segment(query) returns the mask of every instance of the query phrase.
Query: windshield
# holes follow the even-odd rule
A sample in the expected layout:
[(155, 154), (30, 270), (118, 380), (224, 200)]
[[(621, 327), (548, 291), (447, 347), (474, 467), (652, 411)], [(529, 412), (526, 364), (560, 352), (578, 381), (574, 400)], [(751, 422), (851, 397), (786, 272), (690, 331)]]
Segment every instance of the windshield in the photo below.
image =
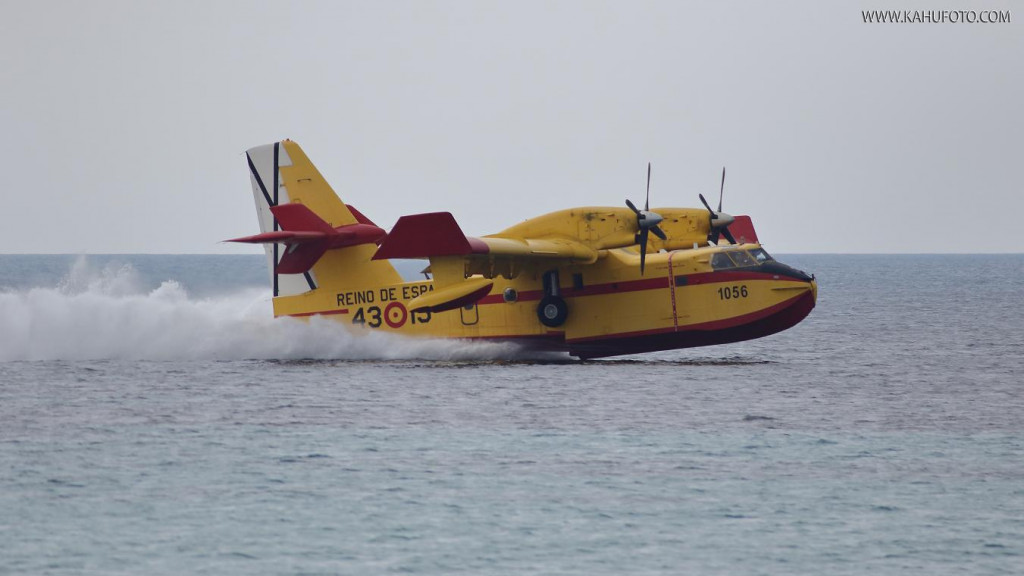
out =
[(764, 250), (760, 248), (750, 250), (751, 256), (759, 263), (763, 263), (774, 259)]
[(733, 250), (717, 253), (712, 257), (711, 264), (714, 270), (755, 267), (759, 265), (774, 260), (764, 249), (757, 248), (749, 251), (739, 250)]
[(758, 264), (753, 257), (744, 251), (736, 251), (734, 252), (730, 252), (729, 254), (733, 261), (736, 263), (737, 267), (746, 267), (755, 266)]

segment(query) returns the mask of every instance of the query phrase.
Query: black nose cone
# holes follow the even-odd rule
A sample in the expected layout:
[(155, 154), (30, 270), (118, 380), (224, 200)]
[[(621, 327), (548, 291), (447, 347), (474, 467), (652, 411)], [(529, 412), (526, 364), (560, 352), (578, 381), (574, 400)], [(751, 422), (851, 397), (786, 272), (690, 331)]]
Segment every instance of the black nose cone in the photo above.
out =
[(787, 277), (802, 281), (810, 282), (813, 278), (809, 275), (802, 271), (777, 261), (769, 261), (760, 265), (760, 272)]

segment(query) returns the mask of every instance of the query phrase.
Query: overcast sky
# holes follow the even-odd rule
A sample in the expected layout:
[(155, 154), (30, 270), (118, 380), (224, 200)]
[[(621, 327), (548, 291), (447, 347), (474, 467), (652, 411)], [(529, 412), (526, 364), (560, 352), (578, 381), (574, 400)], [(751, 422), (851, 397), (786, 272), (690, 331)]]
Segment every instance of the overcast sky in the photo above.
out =
[[(375, 2), (135, 2), (32, 2), (0, 0), (0, 135), (4, 190), (0, 253), (262, 253), (261, 247), (221, 244), (220, 240), (259, 232), (243, 150), (284, 138), (297, 140), (342, 198), (388, 230), (401, 214), (448, 210), (471, 236), (491, 233), (538, 214), (579, 205), (621, 205), (626, 197), (642, 203), (647, 161), (653, 162), (652, 206), (698, 207), (697, 193), (716, 198), (722, 165), (728, 166), (724, 208), (732, 214), (750, 214), (765, 246), (778, 252), (1024, 252), (1024, 5), (1005, 2), (830, 2)], [(864, 24), (861, 9), (1011, 9), (1009, 24)]]

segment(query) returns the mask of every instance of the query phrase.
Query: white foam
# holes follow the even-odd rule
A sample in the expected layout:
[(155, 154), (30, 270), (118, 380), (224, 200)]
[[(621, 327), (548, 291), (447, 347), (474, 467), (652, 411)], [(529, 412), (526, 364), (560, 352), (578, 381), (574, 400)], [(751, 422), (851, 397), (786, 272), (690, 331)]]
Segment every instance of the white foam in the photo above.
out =
[(385, 359), (484, 360), (516, 358), (521, 352), (512, 344), (409, 338), (384, 333), (352, 334), (342, 323), (326, 318), (312, 318), (308, 322), (286, 318), (273, 319), (270, 295), (263, 289), (250, 289), (214, 298), (195, 299), (177, 282), (169, 279), (152, 291), (141, 290), (137, 272), (129, 266), (96, 270), (81, 258), (57, 286), (0, 293), (0, 361), (115, 359), (141, 360), (238, 359), (316, 359), (377, 360)]

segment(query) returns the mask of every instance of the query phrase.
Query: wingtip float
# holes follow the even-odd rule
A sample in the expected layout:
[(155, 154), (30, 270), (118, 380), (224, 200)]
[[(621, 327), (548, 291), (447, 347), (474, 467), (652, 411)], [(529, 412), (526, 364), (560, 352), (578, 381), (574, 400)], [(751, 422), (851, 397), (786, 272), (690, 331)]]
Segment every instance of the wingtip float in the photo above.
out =
[[(509, 340), (536, 348), (564, 351), (577, 357), (591, 358), (726, 343), (762, 337), (792, 327), (808, 315), (816, 303), (817, 286), (813, 277), (776, 261), (760, 245), (750, 217), (723, 213), (724, 169), (717, 211), (700, 195), (704, 208), (649, 208), (649, 182), (643, 211), (626, 199), (626, 207), (582, 207), (545, 214), (484, 238), (467, 237), (449, 212), (403, 216), (388, 234), (353, 207), (341, 201), (295, 141), (286, 140), (248, 150), (247, 157), (261, 233), (230, 241), (265, 245), (277, 316), (329, 315), (358, 329), (389, 331), (414, 336)], [(404, 282), (388, 259), (395, 258), (429, 259), (430, 279)]]

